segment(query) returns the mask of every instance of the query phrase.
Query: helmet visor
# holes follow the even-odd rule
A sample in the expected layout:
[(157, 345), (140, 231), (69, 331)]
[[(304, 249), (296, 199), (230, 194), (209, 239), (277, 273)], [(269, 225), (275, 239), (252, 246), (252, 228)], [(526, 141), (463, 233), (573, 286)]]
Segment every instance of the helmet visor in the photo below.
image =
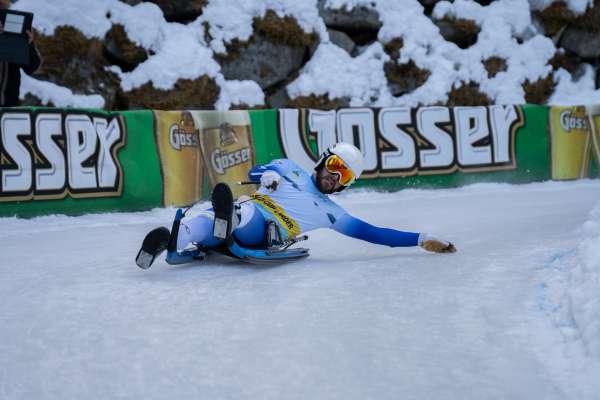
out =
[(344, 186), (349, 186), (355, 181), (356, 177), (352, 171), (339, 156), (333, 154), (327, 158), (325, 163), (325, 167), (328, 172), (332, 174), (337, 174), (339, 183)]

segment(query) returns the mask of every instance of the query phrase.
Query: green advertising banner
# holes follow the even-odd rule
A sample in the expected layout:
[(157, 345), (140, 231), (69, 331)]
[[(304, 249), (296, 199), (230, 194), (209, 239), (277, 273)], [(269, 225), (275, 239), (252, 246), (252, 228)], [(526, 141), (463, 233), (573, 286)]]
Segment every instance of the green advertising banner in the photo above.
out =
[(85, 213), (148, 208), (160, 206), (162, 193), (158, 161), (153, 131), (154, 124), (151, 111), (139, 111), (116, 113), (109, 113), (98, 110), (24, 109), (0, 109), (0, 132), (2, 139), (0, 150), (0, 216), (18, 216), (25, 217), (47, 214), (65, 214), (76, 215)]
[[(286, 109), (262, 111), (261, 130), (254, 129), (258, 161), (266, 161), (274, 157), (290, 158), (306, 169), (315, 165), (321, 153), (329, 146), (338, 141), (353, 143), (360, 148), (365, 158), (365, 170), (356, 187), (374, 187), (393, 190), (408, 187), (451, 187), (476, 182), (527, 182), (550, 179), (548, 128), (548, 108), (541, 106), (492, 106), (488, 107), (424, 107), (415, 109), (400, 107), (375, 109), (369, 108), (350, 108), (331, 111)], [(261, 118), (253, 115), (253, 124)]]
[(211, 187), (220, 181), (230, 184), (236, 197), (252, 193), (257, 186), (237, 184), (247, 179), (247, 172), (254, 164), (265, 164), (276, 158), (289, 158), (310, 172), (327, 146), (340, 141), (352, 143), (363, 152), (365, 171), (354, 186), (391, 190), (413, 187), (427, 188), (452, 187), (479, 182), (499, 182), (522, 183), (552, 179), (575, 179), (596, 176), (600, 157), (600, 107), (499, 106), (484, 107), (431, 107), (347, 108), (335, 110), (290, 109), (237, 111), (140, 111), (106, 112), (99, 110), (36, 108), (0, 109), (0, 216), (27, 217), (48, 214), (78, 214), (98, 212), (146, 210), (154, 207), (190, 205), (209, 196)]

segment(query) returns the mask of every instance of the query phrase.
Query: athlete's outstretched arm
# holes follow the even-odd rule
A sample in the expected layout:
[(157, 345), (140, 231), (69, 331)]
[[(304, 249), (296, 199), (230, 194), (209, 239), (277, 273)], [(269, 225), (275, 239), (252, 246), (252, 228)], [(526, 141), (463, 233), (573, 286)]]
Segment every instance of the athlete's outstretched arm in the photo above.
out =
[(419, 233), (407, 232), (386, 228), (377, 227), (350, 215), (346, 213), (336, 220), (332, 227), (334, 230), (347, 236), (377, 244), (393, 247), (402, 247), (417, 246), (419, 243)]
[(347, 236), (377, 244), (393, 247), (403, 247), (420, 246), (426, 250), (431, 251), (444, 253), (457, 251), (452, 243), (439, 239), (429, 234), (402, 231), (388, 228), (377, 227), (345, 213), (331, 226), (334, 230)]

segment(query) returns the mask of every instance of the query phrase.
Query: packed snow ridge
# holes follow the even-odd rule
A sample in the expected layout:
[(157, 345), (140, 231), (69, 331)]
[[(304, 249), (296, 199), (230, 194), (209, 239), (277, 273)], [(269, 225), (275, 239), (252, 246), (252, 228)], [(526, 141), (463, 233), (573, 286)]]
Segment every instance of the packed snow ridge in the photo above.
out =
[(597, 398), (598, 391), (589, 387), (589, 383), (595, 381), (600, 373), (600, 301), (598, 294), (600, 287), (600, 202), (590, 211), (590, 217), (580, 229), (580, 240), (576, 247), (555, 254), (548, 258), (543, 273), (543, 277), (538, 285), (539, 292), (538, 307), (550, 317), (553, 322), (553, 328), (558, 329), (561, 334), (561, 341), (547, 348), (547, 352), (541, 356), (546, 359), (564, 358), (562, 363), (552, 363), (551, 372), (559, 379), (564, 379), (565, 371), (575, 372), (574, 396), (578, 398)]

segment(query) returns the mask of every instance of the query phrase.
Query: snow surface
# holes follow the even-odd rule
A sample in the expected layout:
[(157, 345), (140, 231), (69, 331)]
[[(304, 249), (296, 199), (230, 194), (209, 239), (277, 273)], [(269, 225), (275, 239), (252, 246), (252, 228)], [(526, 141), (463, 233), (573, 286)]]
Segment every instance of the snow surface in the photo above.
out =
[[(102, 38), (114, 23), (122, 24), (131, 40), (154, 54), (130, 72), (122, 72), (116, 65), (110, 68), (120, 76), (123, 90), (131, 90), (148, 82), (161, 89), (171, 89), (179, 78), (194, 79), (204, 75), (214, 78), (222, 91), (215, 108), (224, 110), (241, 103), (251, 106), (265, 104), (265, 95), (257, 83), (250, 81), (226, 81), (213, 54), (225, 51), (225, 44), (235, 39), (247, 40), (252, 33), (252, 18), (263, 16), (269, 8), (281, 16), (293, 16), (305, 31), (318, 33), (320, 41), (317, 51), (295, 80), (286, 87), (290, 97), (328, 94), (332, 97), (348, 97), (352, 106), (413, 106), (445, 102), (449, 91), (471, 81), (479, 84), (482, 91), (498, 104), (525, 104), (522, 84), (527, 80), (533, 82), (553, 72), (547, 62), (557, 50), (552, 40), (538, 32), (531, 19), (531, 10), (547, 7), (552, 0), (498, 0), (485, 7), (473, 1), (462, 0), (437, 2), (433, 11), (434, 18), (453, 17), (474, 21), (481, 29), (477, 43), (465, 50), (444, 39), (431, 19), (426, 16), (419, 0), (329, 0), (324, 4), (331, 9), (366, 7), (376, 10), (382, 23), (377, 42), (369, 46), (358, 56), (352, 57), (330, 41), (325, 25), (318, 12), (317, 0), (210, 0), (198, 19), (186, 25), (167, 22), (156, 5), (145, 2), (132, 7), (117, 0), (86, 0), (84, 13), (81, 0), (19, 0), (13, 7), (35, 13), (34, 27), (46, 34), (51, 34), (58, 25), (71, 25), (82, 31), (86, 36)], [(390, 58), (383, 52), (382, 45), (395, 38), (402, 38), (404, 43), (399, 63), (413, 62), (419, 67), (431, 71), (431, 75), (423, 85), (412, 92), (398, 97), (391, 96), (382, 66)], [(550, 104), (597, 104), (600, 94), (588, 72), (575, 82), (566, 70), (558, 70), (554, 77), (559, 87), (551, 99)], [(98, 105), (97, 97), (74, 96), (68, 89), (62, 92), (31, 77), (22, 81), (21, 96), (31, 93), (60, 107)], [(509, 68), (489, 79), (482, 62), (492, 56), (505, 58)], [(584, 11), (591, 0), (572, 0), (567, 2), (569, 7), (579, 13)], [(208, 24), (211, 41), (206, 43), (204, 37), (204, 23)]]
[(482, 184), (449, 190), (407, 190), (396, 193), (352, 191), (336, 198), (348, 211), (377, 225), (434, 233), (454, 241), (459, 251), (453, 255), (429, 254), (417, 248), (392, 249), (350, 239), (327, 229), (310, 234), (311, 258), (278, 267), (254, 267), (220, 257), (200, 263), (172, 268), (160, 260), (148, 271), (139, 270), (132, 260), (145, 233), (157, 225), (169, 225), (174, 209), (159, 209), (148, 212), (89, 215), (79, 217), (49, 216), (26, 220), (0, 218), (0, 398), (5, 399), (264, 399), (437, 399), (597, 399), (600, 391), (600, 306), (597, 299), (600, 292), (600, 181), (519, 185)]

